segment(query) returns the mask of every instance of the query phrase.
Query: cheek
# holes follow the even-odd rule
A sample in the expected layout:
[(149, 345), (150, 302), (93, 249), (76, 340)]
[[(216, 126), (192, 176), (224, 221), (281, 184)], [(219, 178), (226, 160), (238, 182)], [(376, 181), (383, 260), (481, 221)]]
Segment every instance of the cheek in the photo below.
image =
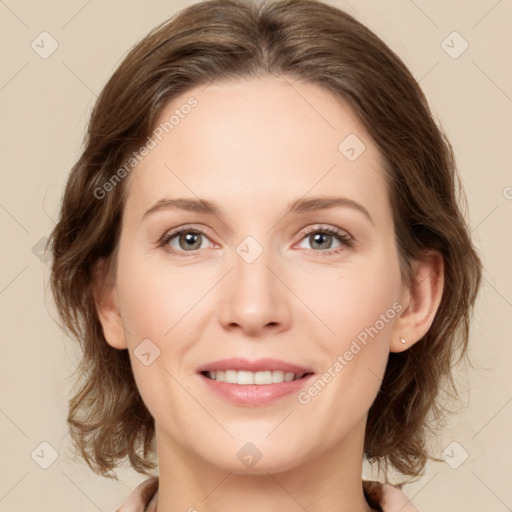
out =
[[(173, 380), (172, 375), (180, 380), (187, 369), (180, 365), (194, 340), (192, 327), (196, 324), (191, 319), (200, 309), (197, 304), (204, 292), (201, 282), (189, 272), (181, 272), (171, 269), (159, 268), (144, 258), (130, 258), (125, 256), (124, 260), (120, 259), (118, 269), (118, 294), (119, 306), (125, 328), (133, 371), (140, 392), (145, 402), (159, 395), (157, 389), (168, 390)], [(148, 402), (148, 409), (153, 410)]]
[(169, 276), (157, 271), (150, 271), (151, 266), (130, 265), (130, 271), (123, 274), (120, 267), (119, 280), (122, 284), (119, 289), (120, 307), (126, 329), (131, 363), (137, 388), (144, 403), (157, 422), (165, 422), (170, 417), (179, 417), (190, 398), (178, 383), (184, 382), (183, 374), (179, 362), (182, 362), (189, 347), (189, 336), (184, 328), (191, 323), (186, 321), (186, 309), (191, 310), (185, 294), (176, 291), (176, 283), (169, 280)]
[(124, 261), (119, 260), (118, 278), (119, 306), (132, 343), (139, 343), (139, 339), (148, 338), (163, 341), (172, 336), (173, 331), (179, 327), (178, 321), (193, 307), (198, 292), (193, 290), (194, 280), (178, 269), (160, 268), (149, 260), (142, 258), (134, 258), (130, 261), (126, 256)]
[(332, 283), (324, 287), (330, 300), (316, 303), (319, 312), (323, 306), (324, 319), (335, 334), (316, 337), (316, 344), (323, 356), (324, 365), (321, 373), (308, 389), (298, 397), (301, 404), (310, 404), (319, 416), (332, 417), (332, 421), (338, 431), (343, 432), (368, 411), (379, 390), (389, 356), (389, 342), (393, 326), (399, 313), (401, 306), (395, 298), (395, 276), (391, 273), (380, 275), (359, 275), (353, 272), (344, 276), (335, 287)]
[(337, 270), (335, 274), (323, 276), (319, 275), (312, 290), (308, 295), (308, 305), (329, 328), (332, 335), (325, 338), (331, 345), (333, 339), (337, 340), (336, 348), (340, 349), (361, 333), (360, 338), (364, 338), (365, 329), (375, 327), (384, 334), (390, 329), (397, 315), (395, 304), (399, 296), (400, 286), (400, 279), (398, 268), (392, 265), (379, 269), (379, 262), (375, 261), (362, 266)]
[(331, 288), (331, 296), (340, 298), (336, 308), (338, 314), (334, 318), (333, 329), (336, 333), (336, 342), (329, 347), (331, 365), (329, 371), (337, 376), (334, 387), (343, 391), (347, 401), (352, 403), (354, 408), (361, 406), (361, 411), (372, 402), (380, 386), (389, 355), (389, 343), (393, 328), (403, 306), (398, 302), (400, 287), (400, 275), (396, 255), (391, 251), (388, 258), (377, 258), (366, 267), (343, 276), (341, 287), (337, 293)]

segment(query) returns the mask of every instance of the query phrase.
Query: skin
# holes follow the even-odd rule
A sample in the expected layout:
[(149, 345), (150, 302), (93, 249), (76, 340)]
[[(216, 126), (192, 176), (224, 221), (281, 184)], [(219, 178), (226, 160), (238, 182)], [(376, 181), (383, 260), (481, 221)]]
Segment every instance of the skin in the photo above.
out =
[[(443, 258), (434, 252), (414, 266), (417, 278), (409, 288), (401, 282), (392, 214), (378, 149), (349, 107), (318, 86), (275, 77), (218, 82), (190, 90), (166, 105), (157, 124), (164, 121), (192, 95), (199, 103), (138, 165), (129, 176), (129, 189), (123, 214), (117, 275), (96, 302), (107, 343), (118, 349), (128, 348), (138, 389), (155, 422), (159, 464), (158, 512), (186, 511), (193, 507), (202, 512), (266, 511), (365, 512), (372, 510), (364, 499), (361, 482), (364, 434), (368, 410), (377, 394), (390, 351), (404, 351), (421, 338), (430, 327), (442, 295)], [(295, 393), (264, 406), (237, 406), (212, 393), (196, 373), (199, 366), (225, 357), (273, 357), (311, 368), (319, 378), (367, 327), (371, 326), (398, 301), (402, 308), (308, 404), (300, 404)], [(319, 195), (343, 196), (358, 202), (368, 210), (373, 222), (355, 208), (343, 207), (285, 215), (286, 207), (292, 200)], [(216, 202), (221, 210), (219, 216), (176, 209), (162, 210), (141, 218), (160, 198), (201, 198)], [(186, 224), (204, 231), (193, 251), (177, 235), (162, 248), (157, 243), (168, 231)], [(355, 161), (349, 161), (337, 148), (348, 134), (355, 134), (367, 147)], [(133, 353), (146, 337), (160, 349), (160, 355), (147, 367)], [(356, 241), (350, 248), (334, 237), (316, 242), (313, 235), (325, 227), (337, 227)], [(256, 445), (263, 457), (252, 467), (243, 466), (236, 454), (248, 441)], [(250, 235), (264, 251), (249, 264), (235, 250)], [(169, 247), (184, 256), (170, 254)]]

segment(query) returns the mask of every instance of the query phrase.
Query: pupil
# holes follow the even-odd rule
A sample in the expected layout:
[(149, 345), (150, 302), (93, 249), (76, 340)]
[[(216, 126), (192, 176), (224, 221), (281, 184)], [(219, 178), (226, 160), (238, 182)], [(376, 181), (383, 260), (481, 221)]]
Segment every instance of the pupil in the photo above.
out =
[[(326, 238), (328, 239), (333, 235), (318, 233), (314, 235), (314, 243), (319, 243), (321, 246), (322, 242), (322, 239)], [(319, 238), (320, 240), (318, 240)]]
[(193, 243), (197, 243), (198, 235), (197, 233), (188, 233), (184, 235), (184, 236), (186, 243), (186, 245), (190, 248), (194, 248), (196, 247), (191, 247), (195, 244)]

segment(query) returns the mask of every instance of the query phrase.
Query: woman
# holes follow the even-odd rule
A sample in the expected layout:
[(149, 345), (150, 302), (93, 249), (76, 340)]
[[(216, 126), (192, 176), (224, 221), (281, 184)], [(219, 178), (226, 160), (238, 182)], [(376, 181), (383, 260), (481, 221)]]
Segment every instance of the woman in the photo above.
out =
[[(472, 309), (481, 279), (481, 264), (456, 198), (463, 194), (450, 144), (434, 120), (421, 89), (401, 61), (379, 38), (346, 13), (315, 0), (284, 0), (259, 4), (235, 0), (213, 0), (192, 5), (153, 31), (129, 53), (102, 91), (91, 117), (85, 149), (71, 173), (63, 199), (60, 219), (52, 234), (52, 291), (65, 325), (84, 347), (79, 371), (83, 386), (70, 402), (68, 421), (76, 447), (94, 472), (116, 478), (112, 471), (126, 457), (135, 470), (150, 476), (125, 500), (119, 511), (231, 510), (416, 511), (400, 488), (404, 482), (421, 476), (428, 458), (427, 435), (444, 407), (439, 401), (441, 384), (454, 387), (451, 374), (454, 355), (465, 355)], [(363, 458), (384, 472), (385, 483), (361, 479)], [(407, 477), (393, 487), (388, 482), (388, 467)]]

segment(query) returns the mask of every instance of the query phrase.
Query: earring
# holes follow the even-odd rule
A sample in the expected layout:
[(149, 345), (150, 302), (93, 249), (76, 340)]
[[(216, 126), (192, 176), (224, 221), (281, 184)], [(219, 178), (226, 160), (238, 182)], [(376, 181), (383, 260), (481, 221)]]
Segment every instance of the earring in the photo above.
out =
[(406, 340), (402, 337), (400, 337), (400, 341), (404, 344), (406, 343)]

